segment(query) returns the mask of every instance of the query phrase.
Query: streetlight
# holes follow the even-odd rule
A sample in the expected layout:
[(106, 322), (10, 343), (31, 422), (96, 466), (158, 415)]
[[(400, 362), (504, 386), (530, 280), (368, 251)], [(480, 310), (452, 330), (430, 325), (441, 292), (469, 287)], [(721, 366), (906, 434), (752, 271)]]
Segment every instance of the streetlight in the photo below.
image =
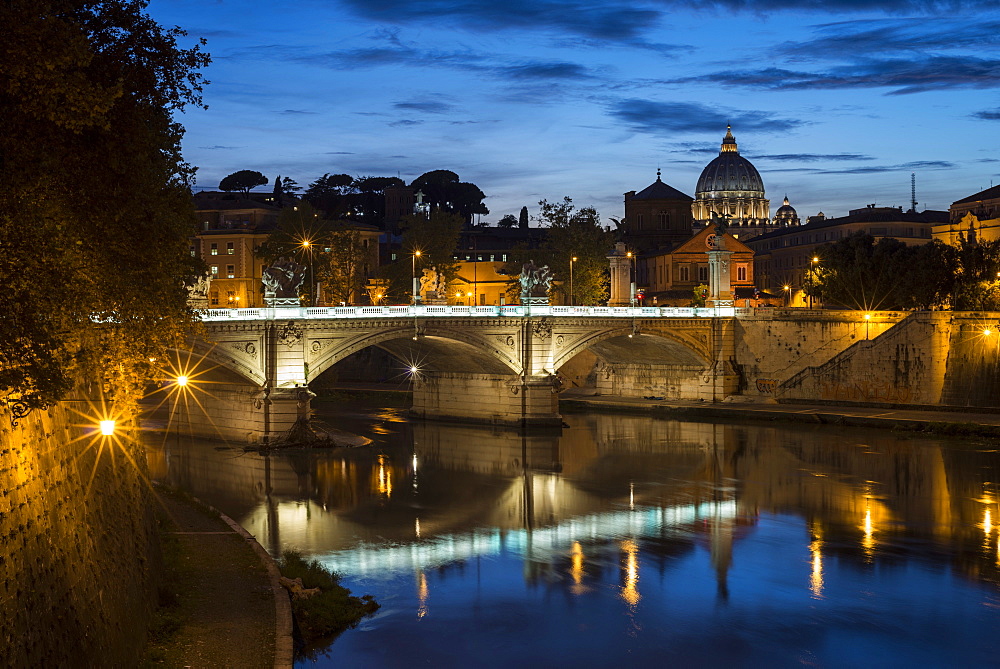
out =
[(785, 293), (785, 303), (786, 309), (789, 305), (790, 299), (790, 285), (785, 284), (782, 289)]
[(412, 291), (412, 304), (415, 305), (420, 301), (419, 288), (419, 282), (416, 273), (416, 259), (421, 256), (421, 251), (416, 249), (411, 257)]
[(812, 291), (814, 287), (815, 279), (815, 266), (819, 261), (819, 257), (813, 256), (810, 261), (810, 277), (809, 284), (810, 288), (809, 295), (809, 308), (812, 309), (813, 305), (813, 298)]
[(574, 255), (570, 260), (569, 270), (570, 276), (570, 306), (574, 306), (575, 302), (575, 297), (573, 287), (573, 264), (578, 259)]
[(869, 327), (871, 316), (871, 314), (866, 313), (865, 315), (864, 313), (864, 318), (866, 326), (866, 340), (870, 339), (869, 338)]
[(632, 251), (627, 252), (627, 257), (630, 261), (630, 304), (633, 308), (635, 305), (635, 294), (636, 290), (635, 271), (635, 257)]
[(310, 291), (312, 306), (316, 306), (316, 297), (314, 292), (315, 288), (314, 283), (315, 276), (314, 275), (312, 245), (309, 240), (304, 240), (300, 245), (308, 252), (310, 265)]

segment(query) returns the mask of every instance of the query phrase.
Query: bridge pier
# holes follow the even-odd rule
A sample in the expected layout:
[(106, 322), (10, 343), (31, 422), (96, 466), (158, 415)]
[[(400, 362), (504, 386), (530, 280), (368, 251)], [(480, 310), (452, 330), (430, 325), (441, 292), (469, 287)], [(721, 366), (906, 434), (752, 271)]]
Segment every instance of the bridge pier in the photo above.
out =
[(310, 401), (314, 394), (304, 387), (265, 388), (236, 383), (212, 383), (210, 389), (191, 398), (179, 397), (170, 407), (170, 426), (180, 434), (203, 437), (253, 445), (269, 443), (282, 436), (301, 418), (310, 414)]
[(412, 415), (419, 418), (484, 423), (513, 426), (561, 426), (562, 421), (558, 406), (558, 389), (554, 384), (554, 378), (549, 376), (525, 377), (509, 374), (440, 372), (421, 374), (414, 378)]

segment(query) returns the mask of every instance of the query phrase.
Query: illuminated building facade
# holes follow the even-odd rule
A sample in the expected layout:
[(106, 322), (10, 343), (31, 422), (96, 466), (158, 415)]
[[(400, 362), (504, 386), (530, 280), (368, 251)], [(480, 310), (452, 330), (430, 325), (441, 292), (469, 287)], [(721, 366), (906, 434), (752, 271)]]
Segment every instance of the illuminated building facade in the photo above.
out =
[(625, 216), (622, 227), (624, 240), (628, 247), (639, 252), (673, 247), (678, 243), (690, 238), (692, 227), (691, 208), (693, 199), (662, 181), (658, 169), (656, 181), (641, 191), (631, 191), (624, 194)]
[(948, 221), (935, 226), (933, 230), (933, 238), (953, 246), (959, 246), (963, 240), (994, 241), (1000, 238), (1000, 186), (995, 186), (954, 202), (949, 209)]
[(704, 168), (697, 182), (692, 210), (695, 229), (703, 228), (710, 223), (713, 213), (730, 216), (729, 224), (734, 237), (745, 239), (771, 231), (780, 221), (771, 222), (769, 205), (761, 177), (754, 165), (740, 154), (729, 125), (721, 145), (719, 155)]

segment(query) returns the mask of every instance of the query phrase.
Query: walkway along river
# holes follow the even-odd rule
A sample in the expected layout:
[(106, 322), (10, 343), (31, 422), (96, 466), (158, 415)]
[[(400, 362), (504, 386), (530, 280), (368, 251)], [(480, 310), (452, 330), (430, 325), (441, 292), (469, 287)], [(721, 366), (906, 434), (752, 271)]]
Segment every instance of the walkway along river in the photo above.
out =
[(705, 666), (946, 666), (995, 663), (994, 633), (1000, 620), (999, 455), (991, 444), (822, 425), (709, 424), (609, 413), (568, 415), (561, 434), (522, 436), (518, 432), (438, 423), (409, 423), (400, 410), (375, 403), (340, 405), (328, 422), (376, 440), (371, 448), (289, 452), (266, 456), (177, 436), (150, 437), (149, 459), (154, 475), (215, 505), (249, 530), (273, 555), (293, 547), (346, 575), (343, 583), (359, 594), (373, 594), (383, 606), (379, 613), (336, 640), (318, 666), (430, 666), (661, 666), (672, 663)]

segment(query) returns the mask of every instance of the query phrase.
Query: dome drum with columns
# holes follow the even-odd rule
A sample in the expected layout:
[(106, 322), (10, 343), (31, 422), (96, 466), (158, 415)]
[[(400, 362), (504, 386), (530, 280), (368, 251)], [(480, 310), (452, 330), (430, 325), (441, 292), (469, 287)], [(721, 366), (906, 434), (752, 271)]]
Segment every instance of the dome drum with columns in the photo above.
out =
[(730, 217), (729, 225), (734, 228), (744, 227), (761, 229), (758, 234), (771, 227), (769, 202), (766, 198), (763, 183), (759, 173), (750, 161), (740, 155), (736, 141), (731, 131), (731, 127), (727, 125), (727, 131), (720, 148), (720, 154), (705, 167), (697, 182), (692, 210), (696, 230), (708, 225), (712, 217), (712, 212)]

